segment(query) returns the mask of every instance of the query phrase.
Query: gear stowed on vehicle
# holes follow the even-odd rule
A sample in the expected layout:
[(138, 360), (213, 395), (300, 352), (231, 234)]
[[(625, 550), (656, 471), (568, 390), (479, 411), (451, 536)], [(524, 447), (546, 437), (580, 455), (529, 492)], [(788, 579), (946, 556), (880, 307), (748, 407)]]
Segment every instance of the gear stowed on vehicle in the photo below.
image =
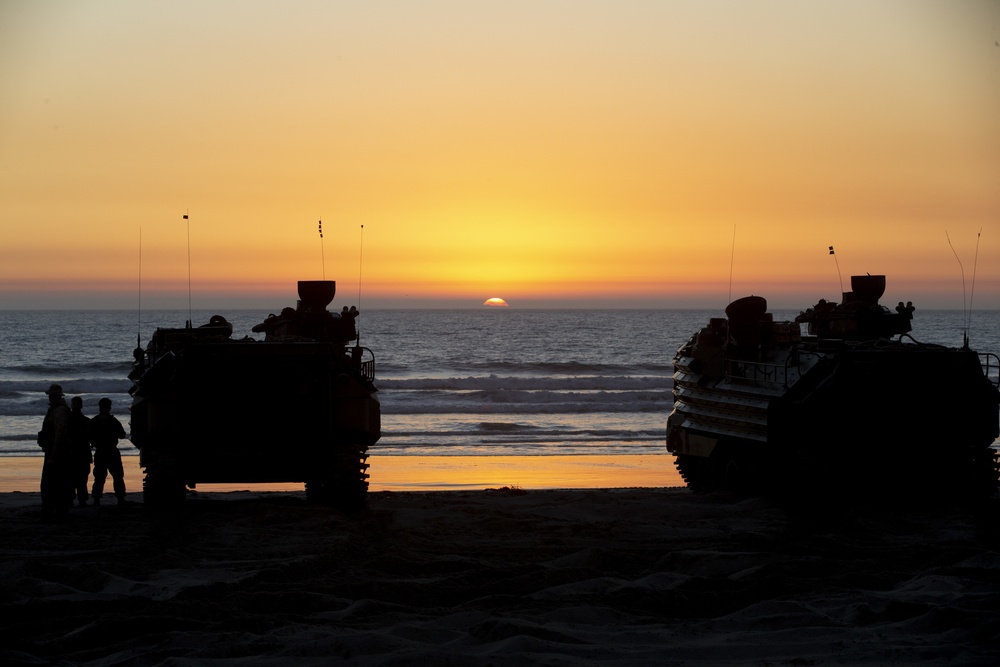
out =
[(763, 297), (749, 295), (728, 305), (725, 318), (714, 318), (678, 350), (674, 358), (674, 407), (667, 420), (666, 443), (683, 478), (694, 492), (726, 489), (743, 493), (775, 493), (792, 498), (914, 492), (923, 494), (934, 491), (978, 497), (994, 495), (997, 487), (997, 455), (992, 445), (998, 434), (998, 355), (975, 352), (965, 339), (961, 348), (919, 343), (909, 335), (914, 307), (900, 303), (893, 312), (878, 303), (885, 290), (885, 276), (852, 276), (852, 288), (839, 304), (822, 300), (790, 322), (774, 322)]

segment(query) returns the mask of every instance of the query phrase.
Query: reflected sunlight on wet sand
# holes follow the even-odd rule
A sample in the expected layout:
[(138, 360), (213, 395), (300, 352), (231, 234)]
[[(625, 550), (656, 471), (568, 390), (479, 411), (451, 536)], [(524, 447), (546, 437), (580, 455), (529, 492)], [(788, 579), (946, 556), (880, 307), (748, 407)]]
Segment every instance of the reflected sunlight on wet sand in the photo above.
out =
[[(508, 486), (526, 489), (583, 488), (677, 487), (685, 485), (674, 467), (674, 456), (665, 453), (648, 455), (498, 456), (373, 456), (369, 457), (370, 491), (418, 491), (471, 490)], [(0, 492), (38, 492), (42, 457), (6, 457), (0, 460)], [(124, 460), (126, 472), (126, 484), (130, 498), (137, 500), (141, 497), (143, 475), (136, 456), (126, 456)], [(253, 489), (261, 491), (303, 491), (302, 483), (252, 484)], [(207, 491), (231, 491), (252, 488), (247, 484), (200, 484), (196, 489)]]

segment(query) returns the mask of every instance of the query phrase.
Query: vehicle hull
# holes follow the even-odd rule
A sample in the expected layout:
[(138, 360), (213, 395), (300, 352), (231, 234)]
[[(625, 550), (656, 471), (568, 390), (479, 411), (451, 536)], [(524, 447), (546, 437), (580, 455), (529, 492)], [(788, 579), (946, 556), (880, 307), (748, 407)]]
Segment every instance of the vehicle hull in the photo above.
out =
[[(991, 447), (998, 434), (1000, 394), (997, 389), (996, 356), (971, 350), (882, 338), (858, 340), (802, 335), (798, 323), (773, 322), (758, 309), (752, 323), (715, 319), (678, 350), (674, 360), (674, 407), (667, 420), (667, 450), (676, 455), (680, 472), (695, 491), (728, 488), (745, 492), (829, 490), (851, 488), (868, 492), (905, 488), (968, 488), (983, 496), (996, 492), (996, 456)], [(842, 334), (844, 313), (837, 313)]]

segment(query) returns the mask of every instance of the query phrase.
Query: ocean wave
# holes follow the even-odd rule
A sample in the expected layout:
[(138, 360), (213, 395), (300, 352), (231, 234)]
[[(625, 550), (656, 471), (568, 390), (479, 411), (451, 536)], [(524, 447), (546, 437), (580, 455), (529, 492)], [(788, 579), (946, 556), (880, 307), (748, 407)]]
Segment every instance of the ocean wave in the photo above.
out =
[[(90, 415), (96, 412), (98, 398), (107, 397), (113, 401), (115, 413), (127, 413), (131, 398), (128, 394), (129, 383), (123, 384), (117, 381), (66, 381), (52, 380), (61, 384), (67, 397), (82, 396), (84, 403), (84, 413)], [(46, 381), (43, 387), (31, 382), (21, 390), (11, 390), (10, 385), (0, 391), (0, 417), (29, 417), (36, 416), (40, 419), (44, 416), (47, 406), (47, 398), (43, 392), (52, 382)]]
[(83, 377), (69, 378), (50, 375), (43, 379), (26, 379), (0, 380), (0, 399), (6, 396), (43, 394), (50, 384), (57, 383), (61, 385), (66, 395), (103, 393), (108, 394), (127, 394), (132, 384), (128, 379), (104, 378), (89, 378)]
[(536, 443), (506, 442), (482, 443), (425, 441), (415, 442), (379, 442), (369, 451), (376, 456), (530, 456), (613, 454), (629, 455), (644, 454), (666, 454), (663, 441), (651, 441), (615, 442), (542, 442)]
[(493, 389), (500, 390), (631, 390), (640, 389), (670, 391), (673, 384), (671, 377), (655, 376), (594, 376), (554, 377), (550, 376), (538, 377), (521, 377), (490, 374), (485, 376), (475, 376), (440, 378), (400, 378), (378, 379), (377, 384), (380, 390), (431, 390), (452, 391), (485, 390)]
[[(421, 360), (418, 365), (425, 368), (439, 368), (442, 372), (475, 373), (485, 371), (507, 373), (521, 373), (535, 375), (562, 375), (569, 376), (592, 375), (668, 375), (673, 373), (672, 361), (668, 363), (618, 364), (573, 361), (559, 362), (537, 360), (507, 361), (485, 360), (481, 361), (455, 360), (447, 359), (435, 363), (431, 360)], [(413, 368), (414, 363), (396, 364), (389, 362), (379, 363), (380, 375), (404, 374)]]
[(613, 392), (599, 391), (582, 393), (577, 392), (524, 391), (516, 390), (494, 390), (459, 393), (427, 392), (387, 393), (381, 396), (382, 410), (387, 414), (454, 414), (497, 413), (511, 414), (621, 412), (645, 412), (666, 411), (673, 401), (669, 392), (639, 392), (629, 391)]
[[(577, 426), (577, 419), (565, 419), (559, 424), (547, 420), (540, 423), (527, 423), (519, 421), (492, 421), (486, 422), (462, 421), (457, 424), (451, 421), (435, 422), (406, 420), (401, 414), (398, 421), (391, 415), (386, 415), (383, 421), (383, 425), (393, 437), (398, 436), (425, 435), (466, 437), (470, 435), (496, 435), (500, 436), (513, 435), (555, 435), (562, 436), (577, 435), (591, 437), (614, 438), (626, 435), (636, 435), (661, 437), (663, 433), (663, 424), (650, 422), (648, 416), (643, 416), (642, 421), (645, 427), (635, 421), (616, 416), (613, 421), (628, 427), (606, 427), (589, 424)], [(595, 419), (600, 419), (600, 415), (595, 415)]]
[(505, 433), (516, 432), (523, 432), (527, 430), (538, 430), (537, 427), (530, 427), (519, 424), (507, 422), (480, 422), (477, 429), (486, 432), (501, 432)]
[[(37, 444), (37, 433), (15, 433), (13, 434), (0, 434), (0, 441), (7, 442), (29, 442)], [(39, 428), (41, 428), (41, 421), (39, 421)]]
[[(105, 374), (114, 376), (127, 377), (133, 366), (132, 359), (124, 360), (105, 361), (99, 360), (87, 362), (76, 362), (72, 364), (72, 372), (84, 374), (95, 373)], [(66, 363), (54, 363), (39, 363), (17, 364), (0, 366), (0, 372), (44, 376), (56, 375), (66, 372), (67, 368)]]

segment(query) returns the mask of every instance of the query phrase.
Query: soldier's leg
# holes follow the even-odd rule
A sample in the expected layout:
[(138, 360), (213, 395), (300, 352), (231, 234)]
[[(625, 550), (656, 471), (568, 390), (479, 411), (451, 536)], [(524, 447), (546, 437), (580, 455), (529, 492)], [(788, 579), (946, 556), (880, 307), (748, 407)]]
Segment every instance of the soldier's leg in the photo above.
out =
[(59, 467), (58, 478), (58, 498), (56, 508), (56, 513), (61, 516), (66, 516), (72, 506), (75, 493), (74, 480), (74, 470), (72, 464), (62, 462)]
[(81, 467), (78, 478), (76, 482), (77, 501), (81, 506), (85, 505), (88, 499), (88, 492), (87, 488), (90, 474), (90, 465), (89, 463)]
[(94, 481), (91, 494), (96, 504), (99, 503), (102, 496), (108, 470), (104, 456), (95, 454), (94, 461)]
[(124, 470), (122, 458), (119, 451), (115, 450), (108, 463), (109, 471), (113, 480), (113, 486), (116, 497), (119, 501), (125, 500), (126, 490), (124, 476)]
[(54, 488), (53, 477), (54, 479), (53, 466), (49, 456), (47, 455), (43, 463), (40, 486), (43, 513), (47, 515), (54, 513), (53, 495), (54, 497)]

